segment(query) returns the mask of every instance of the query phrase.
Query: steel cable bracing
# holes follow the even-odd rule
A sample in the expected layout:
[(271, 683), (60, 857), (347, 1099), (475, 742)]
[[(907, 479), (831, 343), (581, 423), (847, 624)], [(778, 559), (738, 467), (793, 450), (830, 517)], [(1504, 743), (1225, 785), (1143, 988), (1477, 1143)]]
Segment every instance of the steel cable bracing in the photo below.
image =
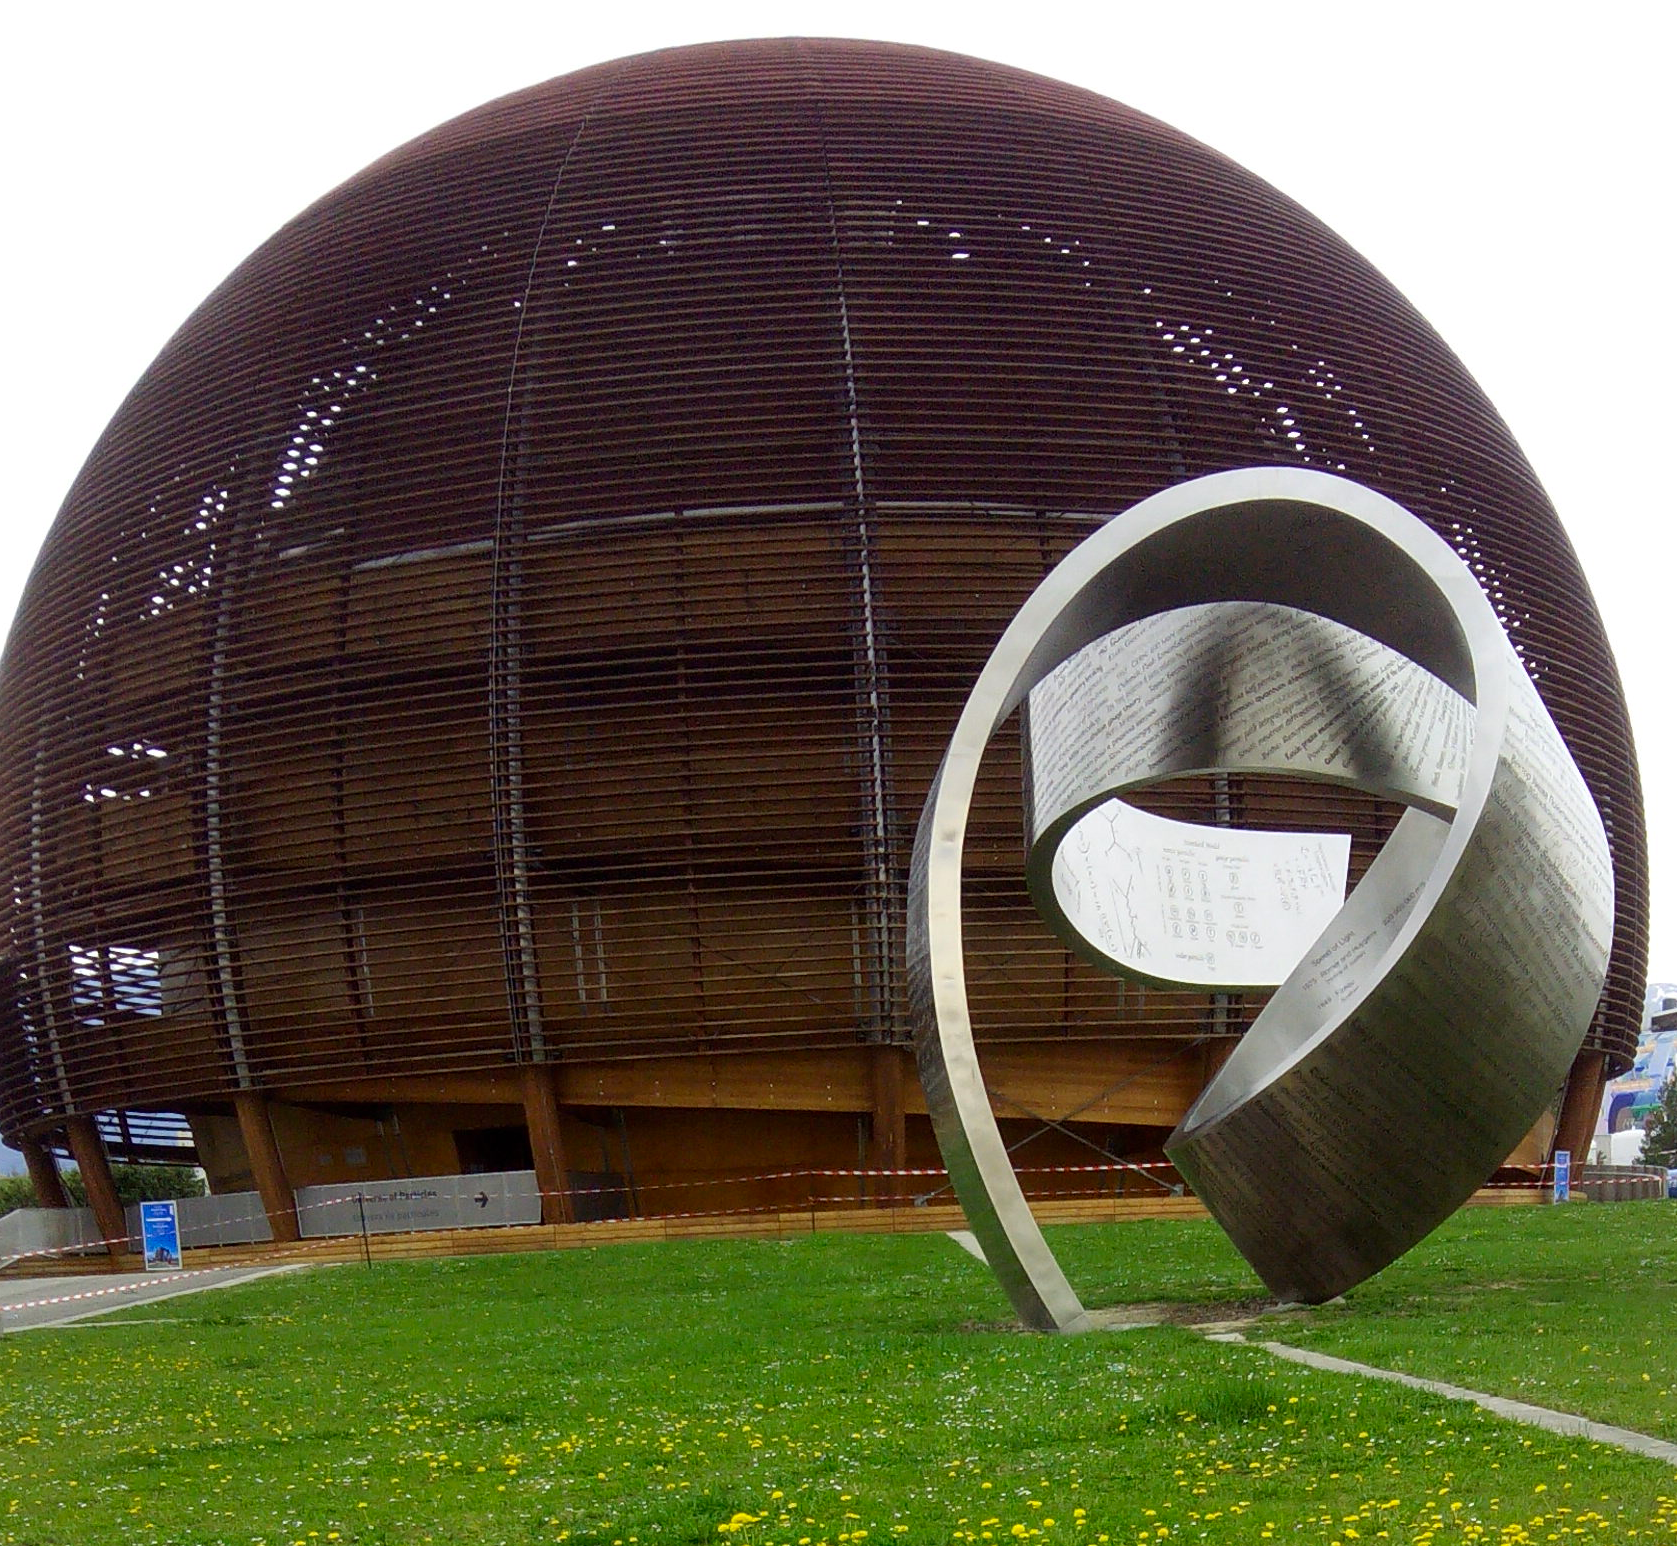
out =
[(570, 159), (588, 125), (585, 116), (567, 145), (554, 179), (531, 252), (518, 315), (508, 372), (505, 416), (496, 486), (490, 612), (490, 739), (496, 870), (509, 1009), (523, 1058), (543, 1062), (547, 1051), (542, 1017), (526, 802), (523, 732), (523, 626), (524, 512), (520, 478), (532, 451), (527, 404), (521, 402), (520, 368), (526, 368), (522, 394), (528, 394), (530, 369), (524, 353), (531, 295), (543, 247)]
[(902, 1039), (907, 1033), (895, 1020), (894, 983), (898, 975), (901, 904), (901, 856), (896, 852), (889, 759), (889, 673), (880, 636), (875, 577), (875, 547), (867, 485), (866, 462), (854, 348), (850, 325), (845, 262), (818, 83), (810, 82), (810, 112), (816, 126), (824, 200), (831, 243), (834, 290), (842, 357), (845, 420), (853, 482), (856, 589), (859, 612), (856, 649), (858, 718), (863, 768), (864, 932), (868, 940), (858, 986), (865, 1006), (862, 1022), (871, 1038), (884, 1041)]
[[(1564, 531), (1516, 446), (1455, 357), (1386, 281), (1315, 220), (1227, 159), (1116, 103), (1018, 71), (903, 46), (803, 40), (678, 49), (580, 72), (487, 105), (393, 152), (292, 220), (220, 286), (165, 347), (95, 446), (50, 532), (0, 667), (0, 714), (15, 751), (0, 775), (0, 855), (14, 899), (0, 953), (16, 964), (0, 1049), (0, 1134), (59, 1140), (67, 1114), (224, 1111), (239, 1088), (323, 1102), (346, 1081), (407, 1078), (480, 1093), (509, 1062), (544, 1057), (629, 1100), (683, 1065), (765, 1085), (901, 1033), (904, 810), (918, 811), (965, 694), (1009, 618), (1054, 563), (1105, 517), (1166, 485), (1227, 467), (1289, 465), (1344, 473), (1411, 508), (1473, 568), (1583, 770), (1611, 835), (1620, 900), (1609, 981), (1589, 1043), (1618, 1067), (1633, 1053), (1647, 943), (1641, 794), (1615, 666)], [(1123, 1053), (1144, 1061), (1215, 1029), (1233, 1041), (1262, 1005), (1104, 981), (1045, 933), (1022, 882), (1018, 736), (1006, 729), (988, 751), (969, 830), (966, 938), (979, 1041), (1023, 1069)], [(1190, 779), (1147, 791), (1159, 814), (1351, 835), (1354, 880), (1392, 829), (1393, 808), (1347, 792), (1242, 775), (1223, 791)]]

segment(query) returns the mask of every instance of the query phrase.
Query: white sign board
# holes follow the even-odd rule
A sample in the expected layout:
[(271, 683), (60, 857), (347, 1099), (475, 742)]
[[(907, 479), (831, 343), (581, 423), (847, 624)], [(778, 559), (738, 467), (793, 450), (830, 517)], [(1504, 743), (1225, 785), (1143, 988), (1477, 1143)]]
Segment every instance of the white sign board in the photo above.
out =
[(1345, 899), (1351, 840), (1344, 834), (1304, 834), (1199, 826), (1157, 817), (1114, 798), (1089, 811), (1070, 829), (1055, 856), (1052, 875), (1055, 896), (1066, 917), (1091, 944), (1144, 976), (1207, 988), (1272, 986), (1282, 982), (1336, 915)]
[(296, 1192), (300, 1231), (306, 1237), (403, 1232), (540, 1223), (541, 1201), (533, 1170), (472, 1175), (454, 1175), (301, 1187)]

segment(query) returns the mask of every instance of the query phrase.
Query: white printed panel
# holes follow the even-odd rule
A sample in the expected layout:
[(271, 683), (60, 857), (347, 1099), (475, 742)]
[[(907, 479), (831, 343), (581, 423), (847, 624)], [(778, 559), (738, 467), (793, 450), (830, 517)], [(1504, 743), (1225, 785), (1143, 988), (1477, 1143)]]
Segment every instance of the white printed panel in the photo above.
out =
[(1304, 834), (1196, 826), (1151, 815), (1114, 798), (1090, 810), (1070, 830), (1056, 852), (1051, 875), (1055, 897), (1067, 921), (1090, 944), (1124, 970), (1183, 986), (1218, 988), (1274, 986), (1282, 982), (1335, 916), (1345, 899), (1351, 839), (1343, 834)]

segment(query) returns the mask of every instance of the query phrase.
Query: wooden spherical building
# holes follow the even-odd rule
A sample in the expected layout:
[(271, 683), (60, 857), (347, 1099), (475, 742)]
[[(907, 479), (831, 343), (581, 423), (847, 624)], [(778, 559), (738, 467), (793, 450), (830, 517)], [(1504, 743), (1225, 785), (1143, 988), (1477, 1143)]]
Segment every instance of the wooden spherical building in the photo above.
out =
[[(647, 1212), (770, 1204), (782, 1169), (936, 1162), (904, 1046), (902, 894), (913, 825), (955, 713), (997, 634), (1036, 581), (1094, 522), (1169, 483), (1222, 468), (1275, 462), (1346, 472), (1429, 520), (1479, 573), (1593, 786), (1617, 851), (1620, 917), (1609, 989), (1575, 1077), (1574, 1098), (1633, 1047), (1644, 967), (1646, 898), (1639, 792), (1617, 675), (1575, 557), (1530, 469), (1459, 362), (1382, 278), (1306, 213), (1222, 156), (1111, 100), (991, 64), (902, 46), (794, 40), (680, 49), (592, 68), (485, 106), (390, 154), (287, 225), (215, 291), (163, 351), (98, 443), (47, 540), (3, 661), (0, 849), (11, 886), (0, 1059), (0, 1133), (28, 1151), (148, 1150), (148, 1125), (183, 1117), (217, 1187), (260, 1184), (279, 1229), (292, 1184), (534, 1164), (548, 1192), (604, 1177)], [(1038, 1137), (1021, 1164), (1152, 1154), (1253, 1009), (1243, 1001), (1124, 988), (1066, 956), (1032, 912), (1023, 884), (1016, 752), (998, 744), (972, 839), (968, 971), (998, 1107)], [(1364, 865), (1393, 813), (1341, 793), (1238, 778), (1217, 793), (1223, 816), (1254, 825), (1351, 830)], [(1158, 808), (1193, 814), (1211, 797), (1190, 785), (1158, 791)]]

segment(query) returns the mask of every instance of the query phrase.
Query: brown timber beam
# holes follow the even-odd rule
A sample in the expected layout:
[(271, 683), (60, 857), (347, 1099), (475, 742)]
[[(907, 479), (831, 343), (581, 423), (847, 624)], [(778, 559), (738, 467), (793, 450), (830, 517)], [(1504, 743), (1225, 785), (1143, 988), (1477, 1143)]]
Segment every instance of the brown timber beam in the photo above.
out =
[(275, 1242), (294, 1243), (300, 1236), (294, 1193), (287, 1178), (265, 1097), (255, 1090), (239, 1090), (234, 1097), (240, 1129), (250, 1168), (270, 1224)]
[(543, 1224), (567, 1223), (573, 1221), (566, 1158), (563, 1143), (555, 1066), (548, 1064), (527, 1064), (523, 1069), (524, 1110), (542, 1209)]
[(125, 1248), (128, 1233), (124, 1210), (118, 1198), (106, 1150), (93, 1119), (85, 1116), (69, 1118), (66, 1124), (68, 1141), (93, 1210), (100, 1235), (112, 1255)]
[(1238, 1036), (1216, 1036), (1204, 1041), (1201, 1061), (1202, 1075), (1201, 1088), (1213, 1079), (1232, 1055), (1238, 1043)]
[(1554, 1144), (1555, 1151), (1569, 1151), (1574, 1168), (1587, 1161), (1589, 1150), (1601, 1104), (1606, 1074), (1606, 1055), (1602, 1051), (1586, 1049), (1580, 1051), (1575, 1059), (1567, 1082)]
[(29, 1137), (18, 1139), (18, 1147), (24, 1158), (39, 1206), (43, 1208), (67, 1209), (71, 1204), (58, 1170), (55, 1157), (45, 1145)]
[[(844, 1048), (737, 1055), (705, 1055), (567, 1062), (551, 1065), (560, 1107), (671, 1108), (871, 1114), (876, 1106), (872, 1084), (872, 1045), (855, 1044)], [(1192, 1041), (1183, 1037), (1140, 1036), (1129, 1038), (1055, 1040), (1053, 1059), (1045, 1059), (1040, 1041), (986, 1043), (982, 1053), (987, 1082), (1045, 1117), (1173, 1128), (1202, 1087), (1202, 1060)], [(481, 1104), (521, 1105), (526, 1097), (519, 1068), (509, 1065), (503, 1071), (371, 1078), (285, 1085), (273, 1098), (328, 1107), (343, 1103), (414, 1105)], [(908, 1115), (926, 1115), (925, 1097), (904, 1051), (903, 1107)]]
[[(907, 1071), (907, 1050), (893, 1045), (877, 1044), (870, 1048), (871, 1134), (869, 1161), (871, 1168), (898, 1171), (906, 1166), (905, 1082)], [(888, 1180), (882, 1180), (873, 1190), (884, 1197), (895, 1193), (897, 1187)]]

